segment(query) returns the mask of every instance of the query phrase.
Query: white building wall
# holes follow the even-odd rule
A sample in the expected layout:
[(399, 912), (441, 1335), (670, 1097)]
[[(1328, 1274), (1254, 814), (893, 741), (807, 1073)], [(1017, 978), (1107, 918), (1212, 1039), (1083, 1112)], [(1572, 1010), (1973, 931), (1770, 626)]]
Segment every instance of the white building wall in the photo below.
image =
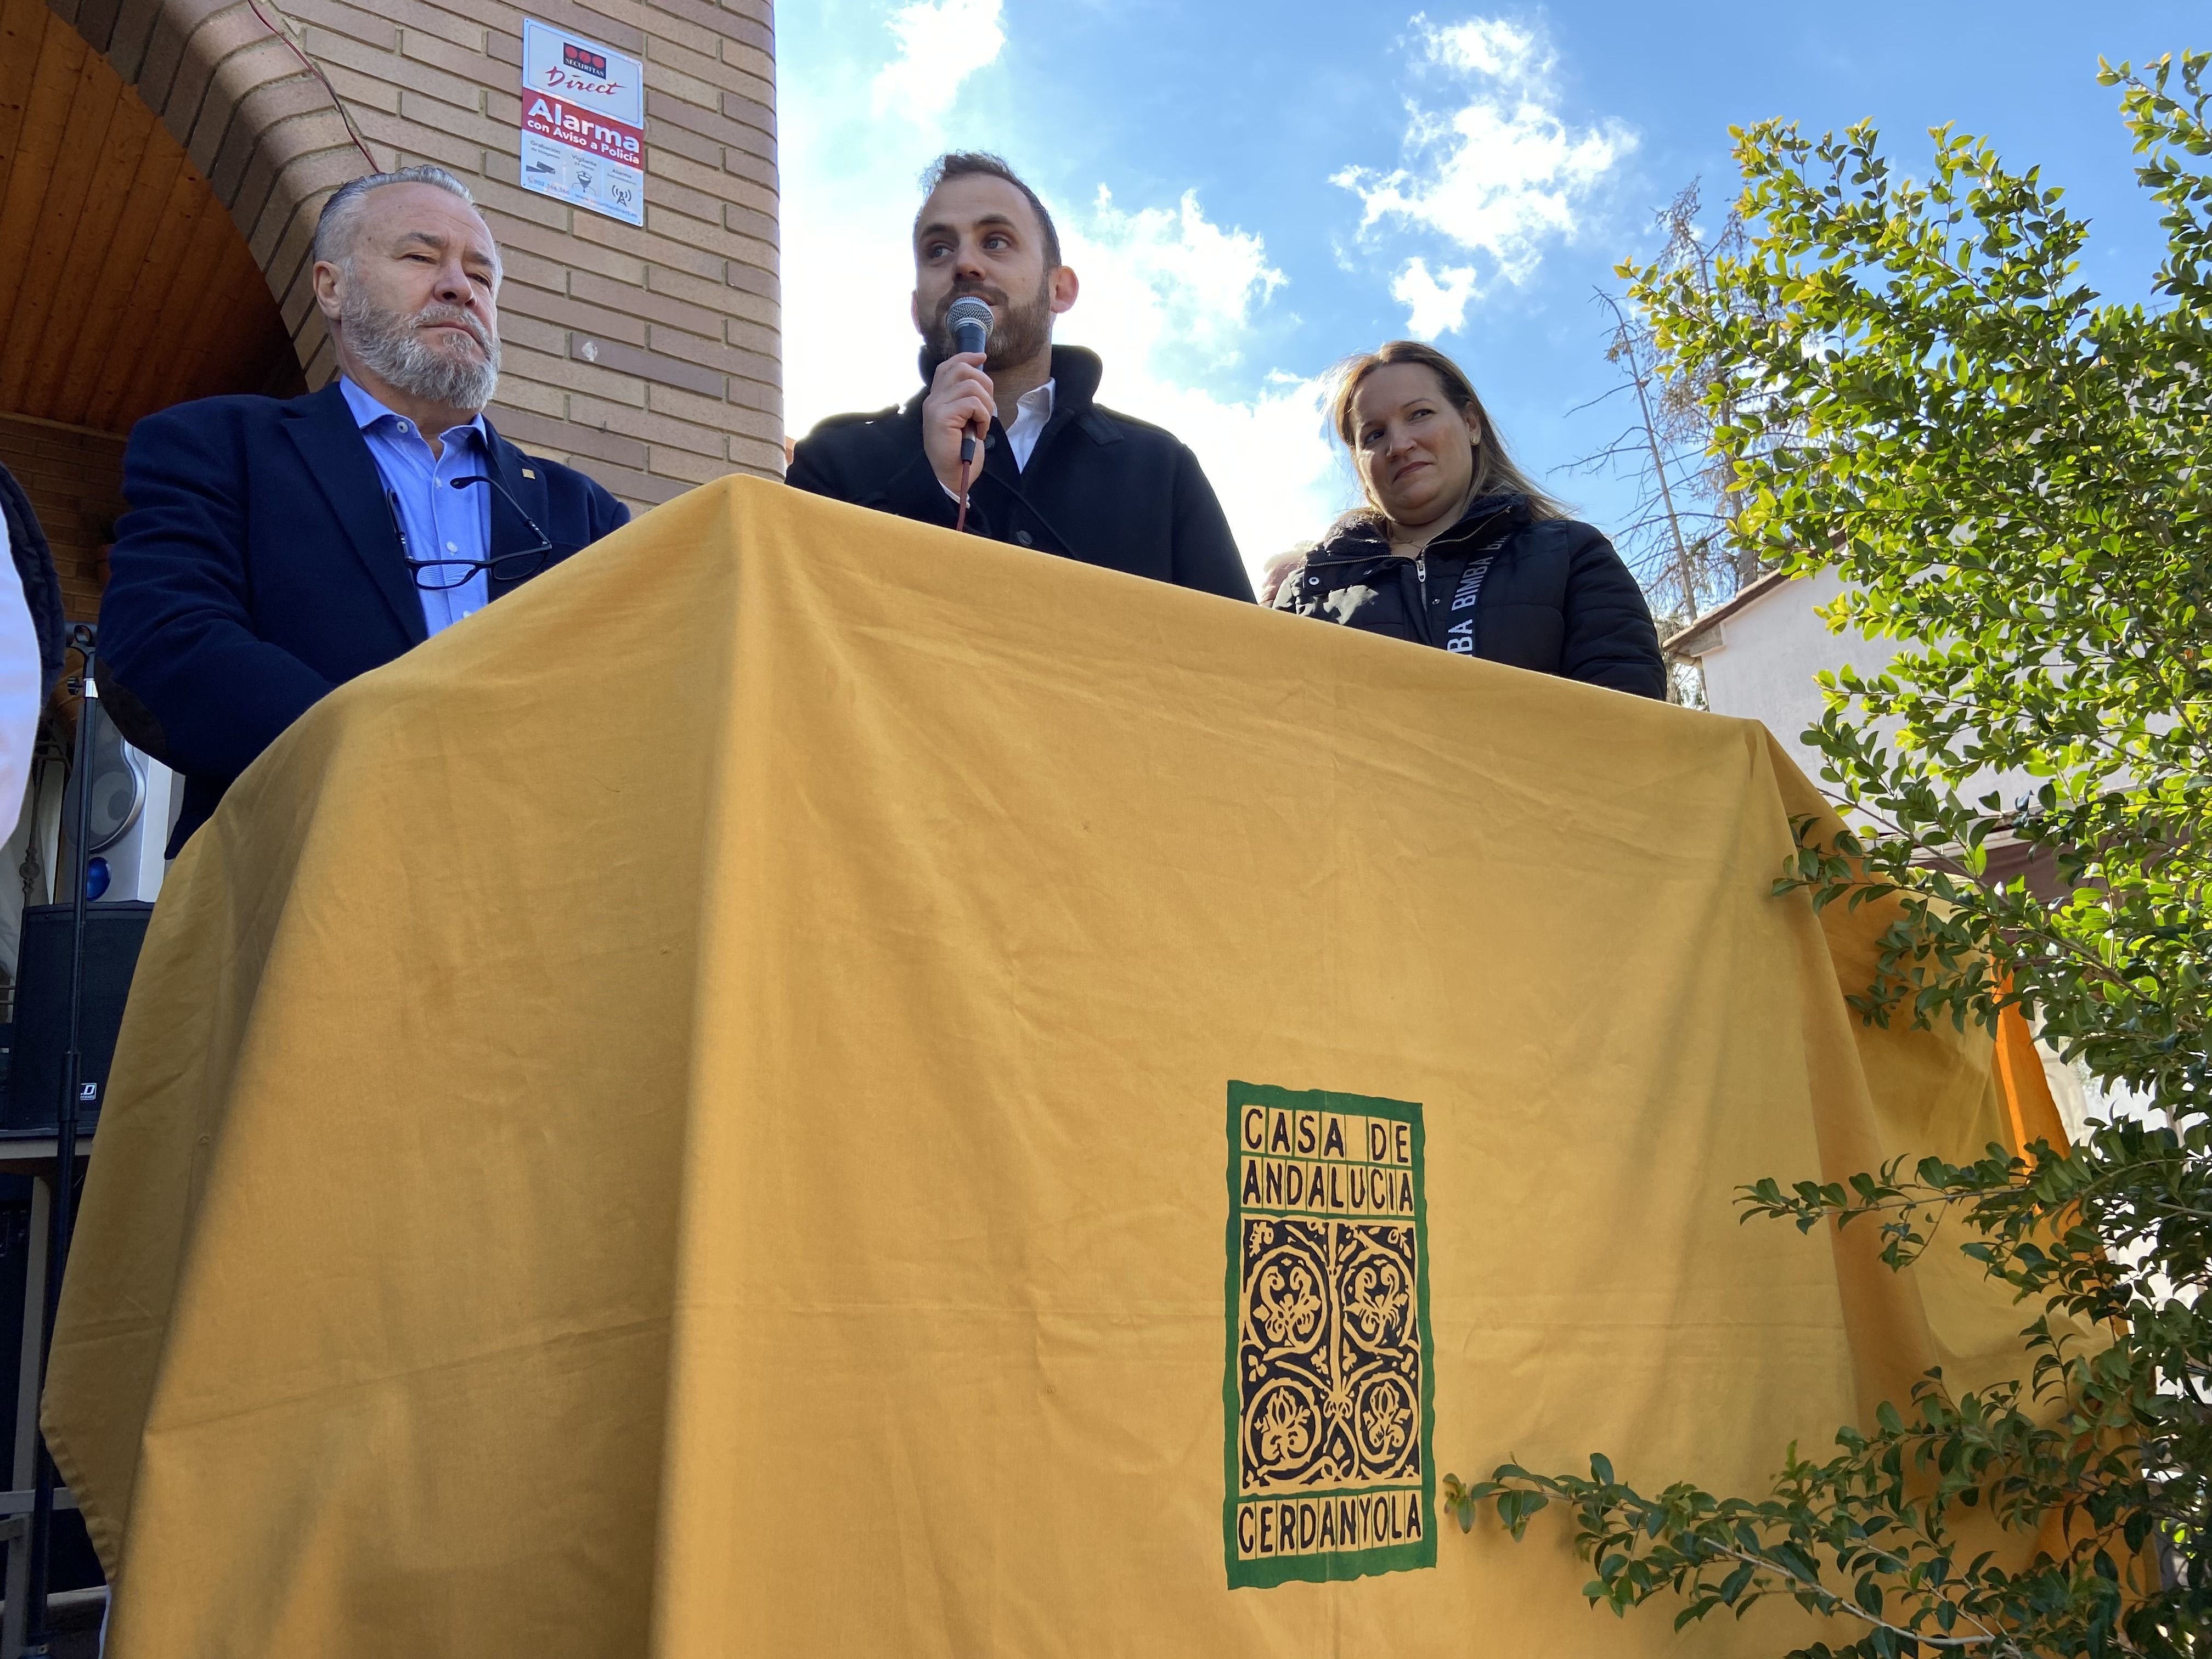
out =
[[(1704, 675), (1708, 707), (1716, 713), (1758, 720), (1778, 738), (1809, 779), (1820, 783), (1821, 757), (1799, 740), (1801, 733), (1817, 722), (1826, 705), (1815, 675), (1850, 665), (1868, 675), (1881, 672), (1905, 648), (1906, 642), (1831, 632), (1816, 611), (1840, 595), (1843, 583), (1832, 568), (1771, 587), (1692, 641)], [(2087, 1073), (2039, 1041), (2037, 1047), (2057, 1109), (2071, 1139), (2079, 1143), (2089, 1119), (2144, 1115), (2142, 1103), (2124, 1093), (2109, 1094), (2087, 1081)], [(2007, 772), (1972, 779), (1965, 796), (1972, 801), (1995, 787), (2008, 805), (2033, 792), (2039, 781), (2023, 772)]]
[(1808, 777), (1820, 778), (1820, 755), (1800, 740), (1800, 734), (1817, 721), (1824, 708), (1816, 674), (1852, 665), (1864, 673), (1877, 672), (1898, 653), (1899, 642), (1831, 634), (1816, 611), (1842, 592), (1841, 578), (1832, 568), (1777, 586), (1717, 625), (1717, 639), (1709, 637), (1700, 658), (1708, 707), (1717, 713), (1759, 720), (1788, 748)]
[[(1809, 779), (1820, 782), (1822, 760), (1817, 750), (1800, 741), (1802, 733), (1818, 721), (1825, 706), (1816, 675), (1852, 665), (1863, 674), (1877, 674), (1906, 647), (1905, 641), (1831, 632), (1817, 611), (1840, 595), (1844, 582), (1833, 567), (1773, 586), (1716, 625), (1697, 645), (1709, 708), (1716, 713), (1758, 720), (1779, 740)], [(1971, 801), (1996, 787), (2008, 805), (2035, 789), (2039, 781), (2020, 771), (1976, 778), (1965, 793)]]

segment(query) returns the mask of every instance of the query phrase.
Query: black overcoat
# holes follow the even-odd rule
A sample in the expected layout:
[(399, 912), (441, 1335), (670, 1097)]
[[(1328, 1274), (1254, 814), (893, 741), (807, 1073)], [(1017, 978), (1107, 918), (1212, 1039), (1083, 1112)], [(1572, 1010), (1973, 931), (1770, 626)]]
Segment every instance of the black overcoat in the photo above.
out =
[(1665, 696), (1666, 671), (1650, 608), (1636, 580), (1605, 537), (1592, 526), (1571, 520), (1534, 518), (1524, 496), (1512, 495), (1478, 498), (1454, 527), (1432, 538), (1420, 556), (1392, 550), (1378, 521), (1364, 514), (1344, 521), (1316, 546), (1277, 589), (1275, 608), (1522, 668), (1656, 698)]
[[(972, 532), (1109, 568), (1249, 602), (1253, 590), (1224, 516), (1194, 454), (1170, 433), (1094, 402), (1103, 368), (1097, 356), (1080, 348), (1053, 348), (1054, 408), (1025, 468), (1016, 469), (1000, 423), (994, 420), (980, 475), (971, 488), (967, 527)], [(921, 418), (924, 394), (917, 393), (904, 407), (827, 418), (796, 446), (787, 481), (803, 489), (919, 521), (953, 527), (957, 505), (937, 479), (923, 450)]]

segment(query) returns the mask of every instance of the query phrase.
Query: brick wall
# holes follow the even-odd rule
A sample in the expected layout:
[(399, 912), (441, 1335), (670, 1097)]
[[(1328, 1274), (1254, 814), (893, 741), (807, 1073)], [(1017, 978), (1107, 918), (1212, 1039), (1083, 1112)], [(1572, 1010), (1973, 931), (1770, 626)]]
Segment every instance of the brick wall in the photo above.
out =
[[(777, 272), (777, 199), (772, 14), (769, 0), (538, 0), (530, 13), (644, 59), (647, 81), (647, 224), (640, 229), (521, 189), (518, 172), (522, 7), (487, 0), (283, 0), (301, 46), (325, 73), (380, 163), (436, 161), (467, 179), (501, 244), (507, 276), (500, 298), (504, 369), (493, 418), (515, 441), (587, 471), (635, 506), (649, 506), (732, 470), (779, 477), (782, 465)], [(288, 320), (301, 319), (313, 301), (303, 268), (284, 295)]]
[(500, 300), (505, 365), (493, 417), (517, 441), (590, 471), (636, 507), (733, 471), (779, 477), (781, 462), (772, 0), (537, 0), (531, 14), (640, 58), (647, 64), (647, 225), (637, 228), (521, 189), (518, 168), (521, 8), (501, 0), (54, 0), (48, 1), (142, 95), (210, 179), (276, 295), (312, 386), (329, 377), (331, 353), (313, 303), (308, 248), (316, 210), (332, 188), (375, 166), (435, 161), (465, 178), (501, 243), (507, 275)]
[(230, 216), (276, 296), (311, 386), (326, 380), (333, 360), (313, 300), (308, 249), (316, 213), (331, 189), (368, 170), (428, 160), (449, 167), (471, 185), (501, 245), (507, 276), (501, 297), (505, 368), (493, 415), (514, 440), (588, 471), (637, 507), (730, 471), (781, 473), (773, 0), (531, 0), (534, 14), (646, 62), (646, 226), (637, 228), (521, 189), (518, 174), (521, 7), (501, 0), (47, 0), (50, 9), (100, 52), (184, 147)]
[(67, 613), (72, 620), (96, 621), (101, 583), (99, 562), (111, 538), (112, 525), (125, 509), (122, 495), (123, 438), (112, 434), (0, 413), (0, 460), (23, 486), (50, 541), (60, 576)]

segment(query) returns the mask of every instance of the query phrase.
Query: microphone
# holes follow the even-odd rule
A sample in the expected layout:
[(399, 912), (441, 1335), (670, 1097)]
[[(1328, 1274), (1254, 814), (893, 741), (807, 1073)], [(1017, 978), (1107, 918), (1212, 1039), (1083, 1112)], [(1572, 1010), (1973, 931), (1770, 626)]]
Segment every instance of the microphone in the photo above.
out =
[[(959, 353), (982, 353), (985, 349), (994, 319), (989, 303), (975, 295), (964, 295), (954, 300), (945, 315)], [(963, 434), (960, 459), (963, 468), (974, 459), (975, 439), (973, 431)]]
[(951, 329), (958, 351), (962, 353), (981, 353), (986, 350), (988, 338), (994, 319), (988, 302), (973, 295), (963, 295), (952, 302), (946, 313), (946, 322)]

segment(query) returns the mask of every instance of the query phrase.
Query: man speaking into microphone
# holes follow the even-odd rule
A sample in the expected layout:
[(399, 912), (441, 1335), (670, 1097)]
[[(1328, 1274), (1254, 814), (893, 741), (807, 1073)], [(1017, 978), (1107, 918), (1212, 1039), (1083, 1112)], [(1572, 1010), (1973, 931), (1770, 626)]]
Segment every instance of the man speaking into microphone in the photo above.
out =
[[(1095, 403), (1103, 367), (1094, 352), (1051, 344), (1053, 319), (1075, 305), (1079, 286), (1042, 202), (1000, 158), (964, 151), (944, 155), (926, 173), (927, 196), (913, 228), (916, 275), (911, 315), (922, 337), (923, 391), (902, 408), (827, 418), (796, 447), (787, 478), (799, 488), (901, 516), (1248, 602), (1253, 590), (1223, 512), (1194, 455), (1170, 434)], [(964, 322), (973, 332), (965, 343), (955, 332)]]

